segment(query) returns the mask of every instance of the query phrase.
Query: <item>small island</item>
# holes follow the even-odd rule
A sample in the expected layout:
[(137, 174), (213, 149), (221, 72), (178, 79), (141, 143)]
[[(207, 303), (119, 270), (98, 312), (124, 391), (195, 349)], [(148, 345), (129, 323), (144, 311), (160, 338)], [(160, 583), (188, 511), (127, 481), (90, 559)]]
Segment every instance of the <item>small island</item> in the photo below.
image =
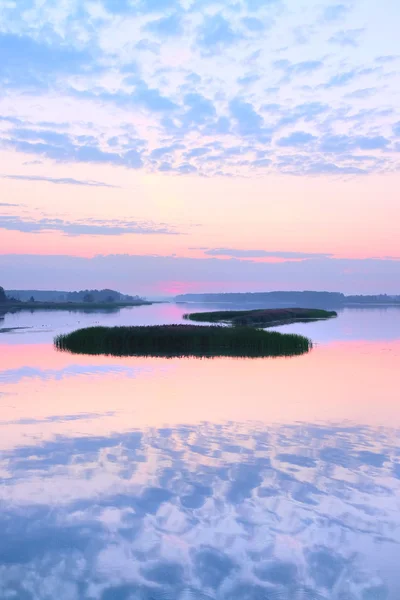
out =
[(162, 325), (156, 326), (92, 327), (78, 330), (55, 338), (54, 342), (57, 349), (82, 354), (153, 357), (202, 357), (206, 358), (217, 357), (273, 357), (301, 355), (311, 350), (312, 342), (304, 336), (274, 332), (266, 332), (260, 329), (249, 327), (204, 326), (187, 325)]
[(336, 312), (316, 309), (289, 308), (245, 311), (222, 311), (188, 314), (183, 316), (188, 320), (212, 323), (214, 325), (172, 325), (105, 327), (92, 327), (78, 330), (74, 332), (56, 337), (54, 342), (57, 349), (75, 353), (126, 356), (180, 357), (186, 356), (205, 357), (229, 356), (244, 357), (263, 357), (296, 356), (310, 351), (313, 343), (304, 336), (267, 331), (263, 328), (294, 322), (306, 322), (338, 316)]
[(307, 322), (332, 318), (337, 316), (336, 311), (329, 311), (318, 309), (296, 308), (283, 308), (281, 309), (265, 309), (238, 311), (219, 311), (185, 314), (184, 318), (192, 321), (214, 323), (227, 323), (232, 325), (241, 327), (246, 326), (264, 328), (298, 322)]

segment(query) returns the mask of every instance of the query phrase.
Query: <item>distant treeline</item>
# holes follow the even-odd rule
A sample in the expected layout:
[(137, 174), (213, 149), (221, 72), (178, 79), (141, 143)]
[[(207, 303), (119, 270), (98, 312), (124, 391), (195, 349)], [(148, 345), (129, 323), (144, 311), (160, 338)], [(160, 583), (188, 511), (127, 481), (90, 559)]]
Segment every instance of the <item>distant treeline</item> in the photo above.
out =
[(291, 306), (311, 308), (318, 307), (335, 307), (346, 306), (354, 304), (400, 304), (400, 295), (396, 296), (392, 296), (384, 294), (380, 295), (357, 295), (347, 296), (341, 293), (333, 292), (299, 291), (277, 291), (275, 292), (251, 293), (221, 293), (199, 294), (185, 294), (176, 296), (174, 301), (181, 302), (224, 303), (241, 305), (248, 304), (261, 307), (283, 305), (287, 307)]
[(36, 290), (5, 290), (0, 287), (0, 303), (9, 301), (32, 302), (54, 302), (61, 303), (65, 302), (82, 303), (101, 303), (134, 302), (142, 301), (142, 297), (136, 296), (126, 295), (111, 289), (96, 290), (85, 290), (70, 292), (48, 290), (50, 291)]
[(381, 295), (354, 295), (345, 297), (345, 303), (348, 304), (357, 303), (380, 304), (389, 304), (400, 303), (400, 295), (389, 295), (383, 294)]

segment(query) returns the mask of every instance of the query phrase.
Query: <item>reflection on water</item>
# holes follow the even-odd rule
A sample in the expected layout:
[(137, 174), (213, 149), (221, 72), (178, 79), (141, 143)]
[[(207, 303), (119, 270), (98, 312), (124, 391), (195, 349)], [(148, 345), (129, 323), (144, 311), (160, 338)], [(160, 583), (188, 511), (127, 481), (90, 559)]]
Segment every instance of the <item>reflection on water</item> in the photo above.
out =
[(139, 372), (131, 367), (120, 365), (86, 365), (73, 364), (57, 369), (42, 368), (26, 366), (20, 368), (0, 370), (0, 383), (8, 384), (13, 383), (17, 383), (25, 379), (31, 379), (49, 381), (53, 380), (60, 381), (66, 378), (73, 377), (79, 375), (101, 375), (112, 374), (123, 375), (126, 377), (133, 377)]
[(43, 443), (17, 447), (4, 453), (1, 462), (3, 480), (0, 552), (2, 566), (1, 597), (38, 598), (60, 598), (93, 599), (163, 598), (280, 599), (340, 598), (366, 600), (395, 598), (400, 532), (400, 432), (384, 429), (305, 425), (277, 426), (203, 423), (199, 426), (141, 430), (107, 436), (59, 437)]
[[(167, 303), (127, 308), (116, 311), (98, 311), (78, 312), (38, 310), (29, 312), (25, 311), (6, 314), (0, 321), (0, 329), (12, 329), (7, 333), (0, 333), (0, 343), (19, 344), (22, 337), (24, 344), (52, 341), (56, 335), (87, 327), (99, 325), (111, 326), (126, 325), (151, 325), (187, 323), (183, 318), (184, 313), (226, 309), (226, 305), (180, 304)], [(377, 307), (373, 308), (347, 308), (338, 312), (339, 318), (311, 323), (299, 323), (273, 328), (285, 332), (302, 334), (316, 342), (340, 341), (344, 339), (351, 340), (393, 340), (400, 339), (400, 307)], [(234, 306), (235, 310), (246, 309), (246, 306)], [(24, 328), (19, 330), (13, 328)]]
[(108, 315), (73, 315), (65, 312), (6, 315), (0, 328), (29, 327), (0, 335), (0, 599), (25, 600), (399, 600), (400, 596), (400, 413), (399, 409), (400, 309), (345, 310), (333, 321), (306, 324), (303, 331), (318, 343), (310, 354), (290, 359), (170, 359), (79, 356), (56, 352), (52, 346), (53, 335), (91, 324), (89, 318), (105, 324), (179, 322), (187, 306), (159, 305)]

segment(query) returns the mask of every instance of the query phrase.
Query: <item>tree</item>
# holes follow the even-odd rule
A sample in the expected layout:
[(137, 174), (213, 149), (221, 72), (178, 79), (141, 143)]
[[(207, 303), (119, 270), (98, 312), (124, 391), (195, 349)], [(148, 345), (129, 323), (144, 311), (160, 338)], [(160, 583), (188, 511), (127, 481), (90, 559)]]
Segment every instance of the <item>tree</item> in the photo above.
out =
[(8, 299), (5, 293), (4, 288), (0, 286), (0, 303), (4, 303), (7, 302)]
[(34, 297), (32, 296), (31, 295), (29, 302), (34, 303), (35, 301)]
[(94, 302), (94, 298), (93, 294), (89, 293), (88, 293), (84, 295), (83, 301), (86, 303), (92, 303)]

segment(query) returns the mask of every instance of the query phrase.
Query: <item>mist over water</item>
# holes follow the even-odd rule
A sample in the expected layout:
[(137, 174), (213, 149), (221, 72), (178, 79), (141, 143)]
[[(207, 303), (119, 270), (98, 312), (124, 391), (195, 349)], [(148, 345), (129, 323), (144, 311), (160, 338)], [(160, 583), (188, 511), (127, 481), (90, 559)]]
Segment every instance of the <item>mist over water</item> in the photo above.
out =
[(400, 537), (400, 414), (398, 407), (398, 367), (400, 359), (400, 309), (346, 309), (334, 320), (284, 326), (276, 329), (306, 335), (316, 343), (311, 353), (300, 357), (250, 360), (225, 358), (209, 360), (80, 356), (57, 352), (51, 343), (55, 335), (96, 324), (150, 324), (182, 322), (182, 313), (203, 308), (196, 306), (165, 304), (106, 313), (24, 312), (4, 315), (0, 328), (10, 331), (0, 334), (0, 486), (0, 598), (80, 600), (220, 599), (261, 600), (397, 600), (400, 596), (398, 561)]

